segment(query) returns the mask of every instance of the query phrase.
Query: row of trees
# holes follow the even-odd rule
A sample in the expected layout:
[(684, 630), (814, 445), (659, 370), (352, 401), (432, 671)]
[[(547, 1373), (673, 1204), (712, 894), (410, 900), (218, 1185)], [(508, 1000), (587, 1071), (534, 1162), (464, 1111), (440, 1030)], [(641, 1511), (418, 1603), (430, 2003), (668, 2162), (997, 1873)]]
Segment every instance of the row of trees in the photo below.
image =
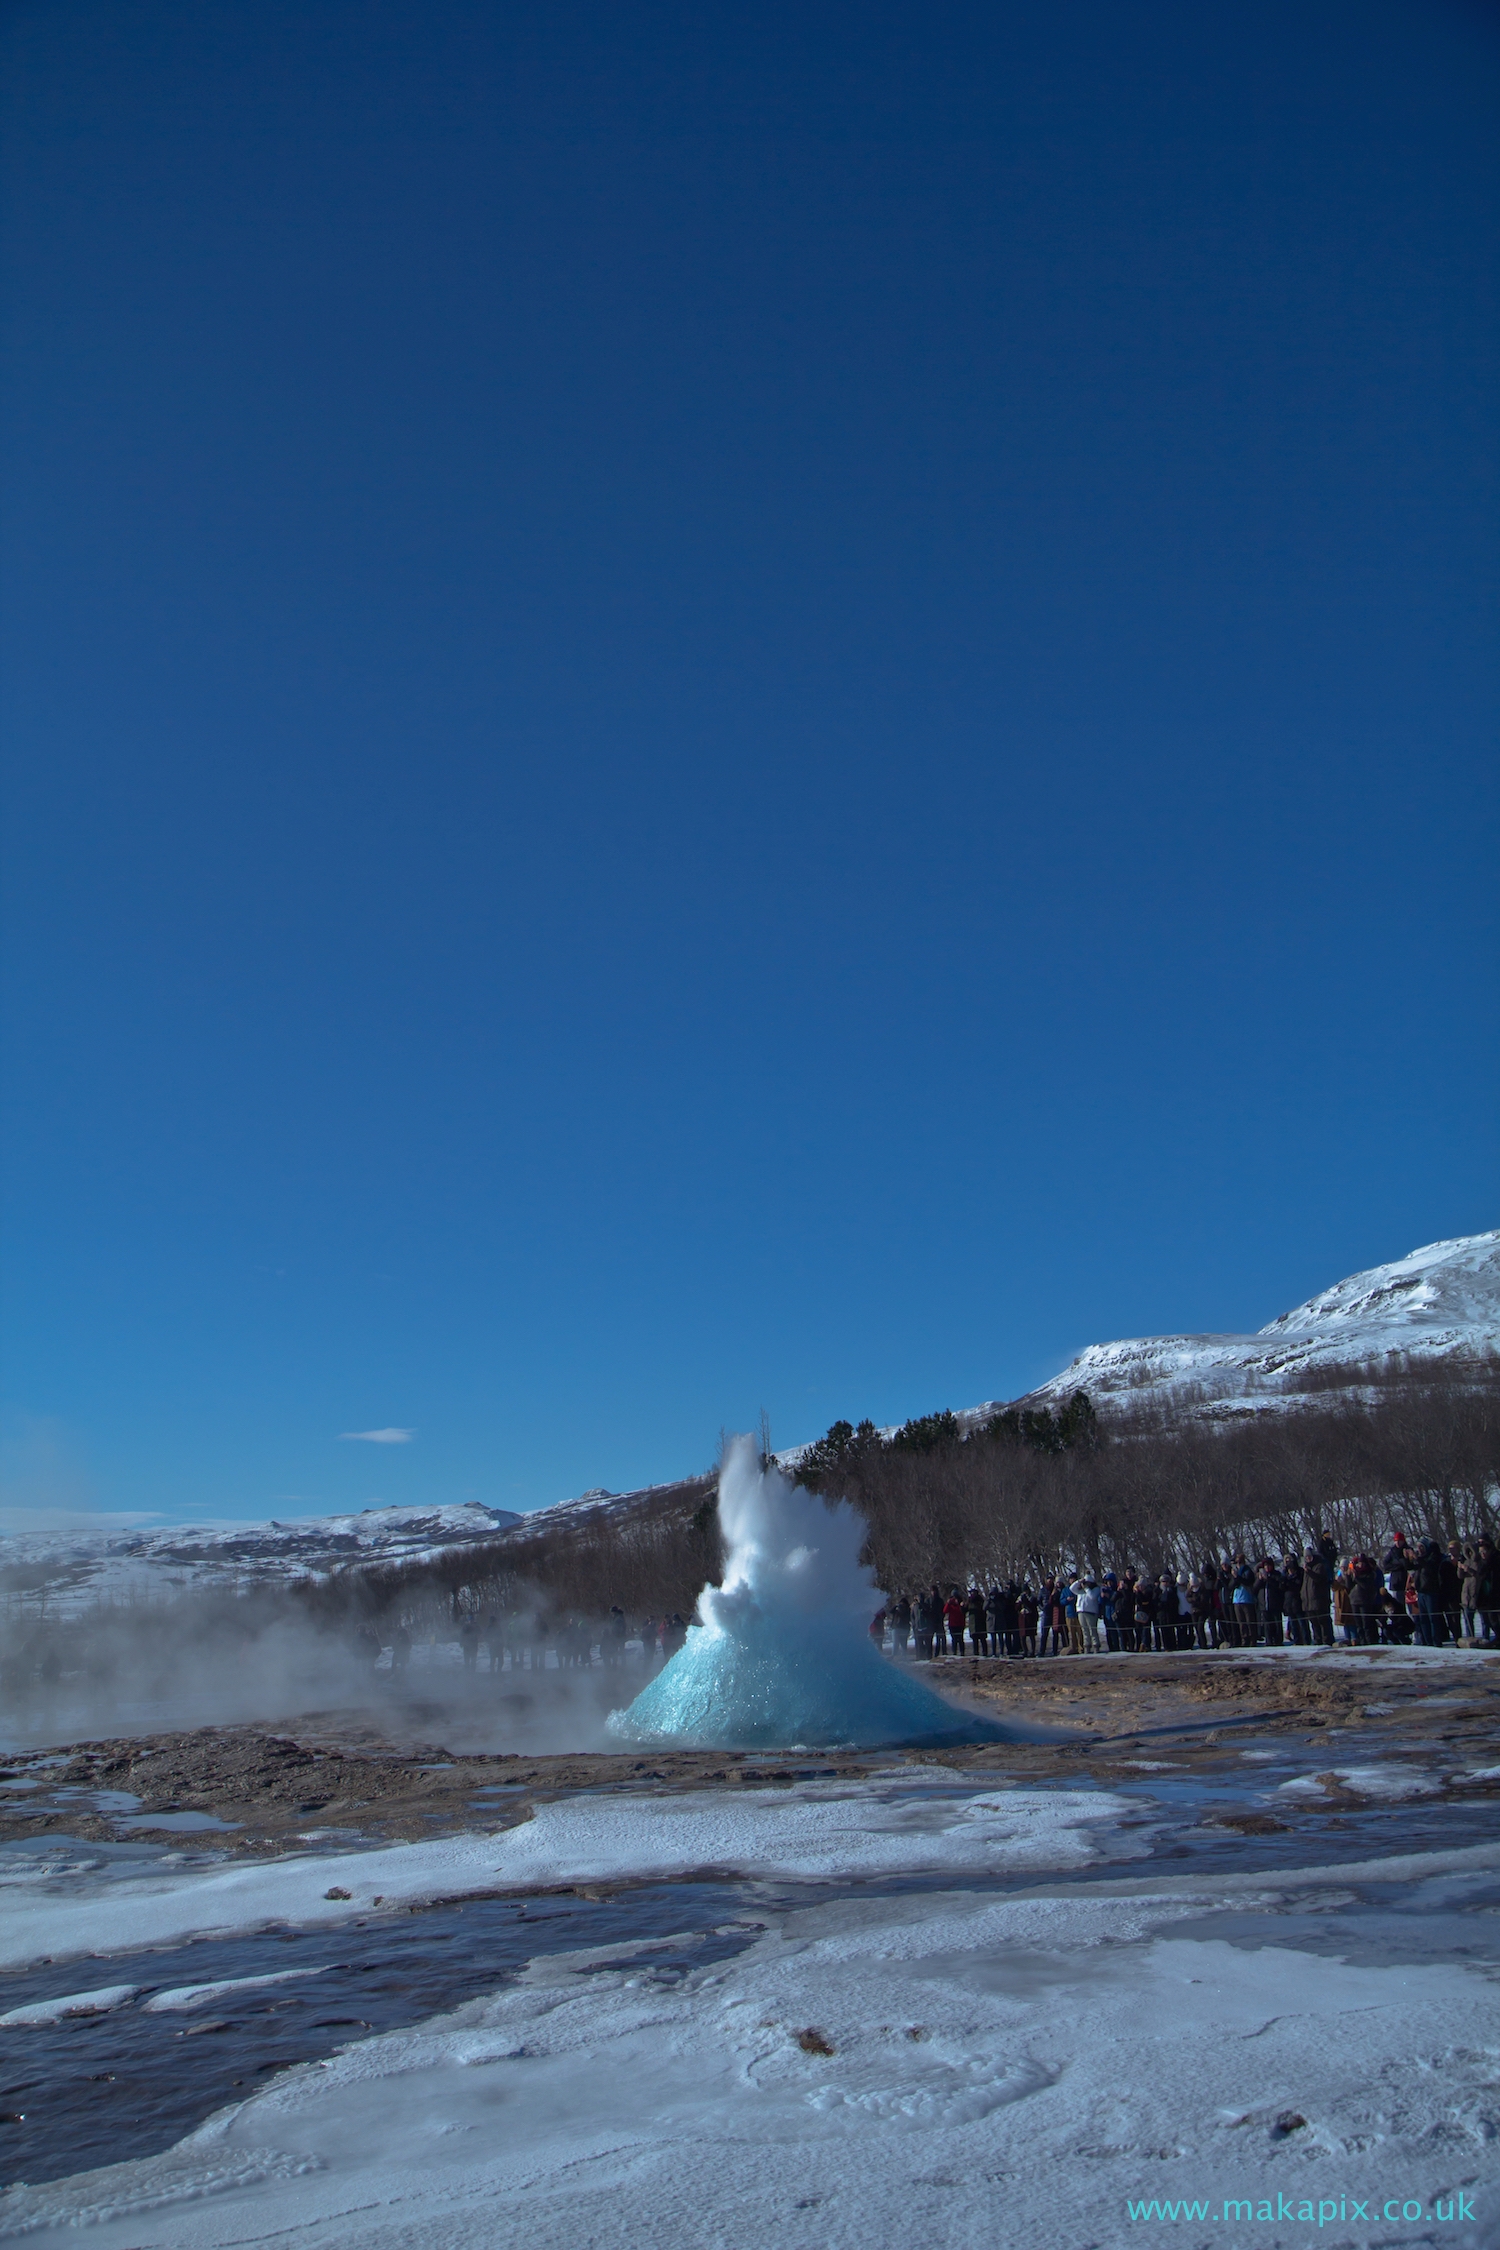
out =
[(707, 1475), (596, 1507), (581, 1508), (417, 1561), (352, 1569), (301, 1591), (302, 1604), (321, 1619), (401, 1619), (412, 1631), (437, 1631), (463, 1617), (564, 1610), (584, 1618), (602, 1618), (616, 1605), (633, 1619), (677, 1611), (688, 1614), (704, 1584), (721, 1578), (724, 1558), (715, 1499), (715, 1477)]
[(1006, 1412), (966, 1435), (953, 1431), (925, 1448), (898, 1441), (845, 1443), (838, 1424), (819, 1448), (808, 1481), (859, 1506), (869, 1525), (868, 1553), (881, 1583), (891, 1589), (978, 1575), (1006, 1578), (1066, 1564), (1190, 1568), (1209, 1554), (1298, 1550), (1326, 1528), (1344, 1549), (1383, 1547), (1397, 1525), (1410, 1536), (1465, 1540), (1495, 1533), (1500, 1469), (1500, 1364), (1492, 1361), (1456, 1373), (1384, 1384), (1332, 1387), (1293, 1407), (1202, 1417), (1138, 1407), (1101, 1420), (1081, 1393), (1054, 1418)]
[(867, 1419), (856, 1426), (837, 1420), (823, 1438), (804, 1450), (797, 1462), (796, 1479), (813, 1490), (842, 1493), (849, 1480), (883, 1457), (946, 1455), (972, 1439), (1054, 1455), (1080, 1448), (1091, 1451), (1101, 1439), (1098, 1420), (1087, 1394), (1077, 1390), (1055, 1415), (1050, 1408), (1033, 1410), (1008, 1406), (968, 1429), (950, 1409), (909, 1420), (887, 1436)]
[[(1383, 1548), (1394, 1528), (1446, 1541), (1496, 1535), (1500, 1477), (1500, 1359), (1461, 1368), (1328, 1385), (1296, 1405), (1203, 1414), (1140, 1406), (1099, 1416), (1081, 1392), (1058, 1411), (1009, 1408), (966, 1430), (952, 1413), (921, 1417), (885, 1438), (869, 1423), (837, 1422), (799, 1464), (799, 1479), (831, 1500), (847, 1498), (867, 1520), (866, 1557), (886, 1590), (1040, 1573), (1060, 1566), (1193, 1568), (1206, 1554), (1288, 1552), (1326, 1529), (1344, 1550)], [(597, 1507), (581, 1507), (401, 1566), (358, 1566), (287, 1589), (183, 1597), (147, 1636), (162, 1656), (202, 1640), (218, 1651), (298, 1623), (344, 1643), (364, 1624), (441, 1633), (471, 1615), (565, 1611), (598, 1619), (618, 1604), (632, 1620), (691, 1609), (702, 1586), (722, 1577), (723, 1555), (712, 1474)], [(47, 1653), (19, 1648), (33, 1626), (15, 1614), (0, 1650), (28, 1670)], [(101, 1618), (47, 1636), (104, 1655)], [(129, 1638), (145, 1620), (121, 1615), (114, 1623)]]
[[(1292, 1406), (1207, 1416), (1139, 1405), (1101, 1417), (1081, 1391), (1057, 1410), (1008, 1408), (967, 1430), (951, 1412), (920, 1417), (885, 1437), (870, 1423), (837, 1422), (799, 1461), (797, 1479), (831, 1500), (847, 1498), (868, 1522), (866, 1557), (887, 1590), (991, 1576), (1006, 1578), (1068, 1565), (1193, 1568), (1207, 1554), (1298, 1550), (1326, 1529), (1344, 1550), (1384, 1547), (1393, 1528), (1446, 1541), (1496, 1533), (1500, 1477), (1500, 1359), (1452, 1370), (1399, 1373), (1374, 1384), (1361, 1369)], [(490, 1542), (400, 1570), (360, 1573), (359, 1599), (423, 1624), (441, 1615), (553, 1605), (596, 1617), (617, 1602), (631, 1617), (690, 1609), (704, 1583), (720, 1577), (722, 1556), (711, 1475), (644, 1495), (630, 1503), (507, 1532)]]

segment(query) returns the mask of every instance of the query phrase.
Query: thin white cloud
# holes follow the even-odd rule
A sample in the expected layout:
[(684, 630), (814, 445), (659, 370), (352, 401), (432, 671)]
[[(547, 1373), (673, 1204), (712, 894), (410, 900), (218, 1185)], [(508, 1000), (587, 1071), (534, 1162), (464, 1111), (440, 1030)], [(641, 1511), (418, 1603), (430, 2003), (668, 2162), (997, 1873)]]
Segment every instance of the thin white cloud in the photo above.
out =
[(367, 1442), (383, 1445), (398, 1445), (410, 1443), (417, 1434), (414, 1428), (386, 1427), (362, 1431), (349, 1431), (340, 1434), (343, 1441)]

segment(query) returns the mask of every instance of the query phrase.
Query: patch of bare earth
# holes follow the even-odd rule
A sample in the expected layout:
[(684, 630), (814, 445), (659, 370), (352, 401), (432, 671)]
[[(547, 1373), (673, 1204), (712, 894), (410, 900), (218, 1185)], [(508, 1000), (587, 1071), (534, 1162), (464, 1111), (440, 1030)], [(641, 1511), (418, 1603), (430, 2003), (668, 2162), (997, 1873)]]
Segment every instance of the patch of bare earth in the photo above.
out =
[[(294, 1735), (241, 1726), (79, 1744), (45, 1772), (46, 1786), (132, 1792), (149, 1815), (200, 1811), (237, 1825), (210, 1838), (213, 1850), (259, 1855), (344, 1836), (396, 1840), (512, 1825), (543, 1800), (579, 1791), (786, 1787), (803, 1780), (859, 1777), (899, 1762), (936, 1763), (1032, 1785), (1131, 1776), (1160, 1763), (1207, 1773), (1257, 1741), (1303, 1741), (1328, 1765), (1380, 1757), (1439, 1759), (1448, 1770), (1500, 1760), (1500, 1666), (1481, 1658), (1437, 1672), (1383, 1665), (1376, 1650), (1369, 1664), (1278, 1663), (1221, 1653), (944, 1663), (929, 1675), (979, 1714), (1039, 1730), (1046, 1737), (908, 1752), (823, 1756), (685, 1751), (453, 1756), (437, 1743), (387, 1740), (365, 1719), (334, 1713), (307, 1720)], [(64, 1809), (10, 1807), (6, 1836), (64, 1834), (103, 1841), (117, 1833), (114, 1823), (75, 1800)]]
[[(418, 1745), (399, 1753), (376, 1746), (356, 1748), (336, 1740), (337, 1723), (293, 1737), (245, 1727), (200, 1729), (153, 1738), (77, 1744), (43, 1774), (47, 1788), (124, 1791), (139, 1797), (144, 1815), (200, 1812), (237, 1824), (231, 1832), (199, 1837), (217, 1850), (248, 1854), (305, 1842), (331, 1832), (397, 1840), (513, 1824), (528, 1815), (533, 1802), (578, 1790), (789, 1785), (801, 1778), (860, 1775), (869, 1769), (867, 1760), (752, 1757), (742, 1753), (579, 1754), (533, 1757), (512, 1754), (453, 1758), (440, 1745)], [(75, 1801), (62, 1808), (15, 1809), (4, 1825), (9, 1838), (57, 1833), (102, 1842), (116, 1834), (115, 1822)]]

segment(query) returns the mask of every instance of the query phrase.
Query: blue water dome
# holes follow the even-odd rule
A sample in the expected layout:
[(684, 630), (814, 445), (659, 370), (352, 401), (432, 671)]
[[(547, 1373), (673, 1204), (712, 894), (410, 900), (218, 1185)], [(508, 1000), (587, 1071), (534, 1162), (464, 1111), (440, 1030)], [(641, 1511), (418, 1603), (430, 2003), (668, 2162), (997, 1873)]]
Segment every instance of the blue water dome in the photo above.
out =
[(865, 1524), (846, 1502), (830, 1506), (761, 1463), (752, 1439), (740, 1438), (729, 1449), (720, 1482), (719, 1515), (728, 1552), (723, 1585), (704, 1589), (683, 1647), (625, 1710), (610, 1715), (609, 1728), (620, 1740), (688, 1748), (939, 1745), (1000, 1739), (1004, 1730), (959, 1708), (878, 1652), (867, 1629), (877, 1596), (871, 1573), (858, 1560)]

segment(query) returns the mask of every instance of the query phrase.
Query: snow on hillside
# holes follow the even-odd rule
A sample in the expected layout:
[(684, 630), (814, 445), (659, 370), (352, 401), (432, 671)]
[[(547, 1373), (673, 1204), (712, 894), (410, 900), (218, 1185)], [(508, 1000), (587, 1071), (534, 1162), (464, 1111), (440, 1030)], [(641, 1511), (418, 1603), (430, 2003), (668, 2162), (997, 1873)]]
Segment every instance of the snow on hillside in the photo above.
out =
[(524, 1515), (475, 1503), (414, 1507), (376, 1507), (356, 1513), (256, 1524), (176, 1525), (108, 1532), (87, 1526), (23, 1532), (0, 1538), (0, 1621), (7, 1601), (29, 1615), (42, 1607), (59, 1618), (78, 1614), (100, 1601), (142, 1600), (191, 1587), (251, 1587), (288, 1583), (346, 1567), (423, 1560), (515, 1530), (573, 1532), (585, 1525), (605, 1527), (682, 1488), (679, 1482), (619, 1494), (600, 1487)]
[(0, 1591), (37, 1597), (45, 1587), (49, 1607), (64, 1615), (102, 1598), (125, 1599), (193, 1586), (278, 1584), (355, 1563), (405, 1562), (492, 1535), (524, 1520), (514, 1513), (475, 1502), (427, 1507), (373, 1507), (357, 1513), (282, 1522), (205, 1526), (176, 1525), (103, 1534), (84, 1530), (22, 1532), (0, 1541)]
[(1354, 1275), (1281, 1316), (1253, 1335), (1175, 1335), (1127, 1339), (1090, 1346), (1034, 1394), (1028, 1403), (1055, 1404), (1082, 1388), (1097, 1405), (1158, 1399), (1220, 1412), (1262, 1407), (1297, 1398), (1322, 1369), (1379, 1363), (1471, 1362), (1500, 1351), (1500, 1229), (1428, 1245), (1395, 1262)]
[[(993, 1399), (956, 1411), (957, 1423), (966, 1434), (1012, 1403), (1035, 1409), (1060, 1406), (1082, 1389), (1099, 1408), (1160, 1401), (1210, 1417), (1273, 1410), (1301, 1399), (1320, 1370), (1423, 1362), (1472, 1363), (1500, 1352), (1500, 1229), (1416, 1249), (1405, 1258), (1352, 1276), (1281, 1316), (1253, 1335), (1184, 1334), (1125, 1339), (1089, 1346), (1055, 1376), (1017, 1402)], [(793, 1473), (811, 1447), (803, 1444), (777, 1452), (780, 1467)], [(879, 1430), (885, 1440), (897, 1434), (894, 1423)]]
[[(1500, 1351), (1500, 1230), (1420, 1248), (1401, 1260), (1349, 1277), (1248, 1336), (1183, 1335), (1128, 1339), (1091, 1346), (1024, 1402), (1032, 1406), (1056, 1404), (1083, 1388), (1100, 1408), (1157, 1399), (1211, 1415), (1272, 1409), (1297, 1399), (1320, 1369), (1373, 1362), (1469, 1362)], [(409, 1561), (515, 1528), (570, 1531), (585, 1521), (622, 1522), (675, 1485), (619, 1494), (599, 1488), (524, 1516), (475, 1504), (372, 1509), (349, 1515), (255, 1525), (174, 1526), (107, 1534), (85, 1531), (27, 1532), (0, 1539), (0, 1593), (66, 1615), (103, 1598), (124, 1599), (191, 1585), (251, 1585), (282, 1582), (358, 1562)], [(1003, 1402), (993, 1401), (961, 1411), (959, 1424), (972, 1429)], [(781, 1466), (794, 1474), (805, 1445), (778, 1452)]]

